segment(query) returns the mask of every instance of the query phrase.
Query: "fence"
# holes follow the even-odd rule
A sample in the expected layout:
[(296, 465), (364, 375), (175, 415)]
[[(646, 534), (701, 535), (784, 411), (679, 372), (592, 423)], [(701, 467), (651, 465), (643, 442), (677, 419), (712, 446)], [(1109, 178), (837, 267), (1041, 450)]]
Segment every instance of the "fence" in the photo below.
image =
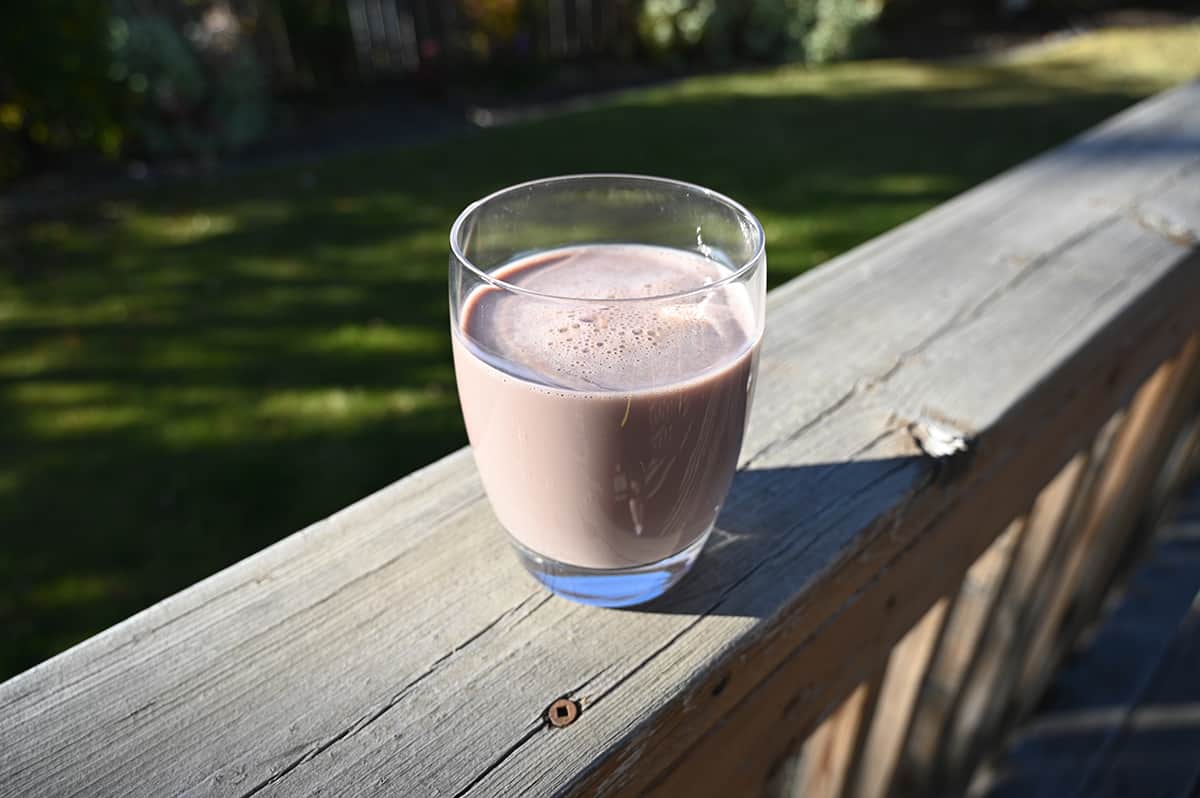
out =
[(532, 63), (579, 60), (616, 52), (632, 43), (637, 6), (630, 0), (541, 0), (537, 3), (433, 0), (330, 0), (326, 4), (283, 0), (229, 0), (228, 4), (197, 5), (177, 0), (128, 0), (126, 10), (133, 15), (166, 17), (181, 30), (225, 31), (231, 24), (250, 36), (255, 52), (278, 88), (336, 87), (411, 76), (426, 71), (493, 62)]

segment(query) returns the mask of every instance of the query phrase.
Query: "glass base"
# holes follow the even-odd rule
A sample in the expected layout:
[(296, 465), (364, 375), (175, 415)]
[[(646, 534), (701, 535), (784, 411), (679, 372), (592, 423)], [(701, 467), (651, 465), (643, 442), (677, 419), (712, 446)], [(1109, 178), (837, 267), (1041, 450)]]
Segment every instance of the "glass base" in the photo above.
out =
[(510, 537), (518, 558), (529, 573), (553, 593), (567, 599), (584, 604), (603, 607), (625, 607), (647, 602), (660, 596), (677, 583), (690, 571), (711, 532), (711, 527), (684, 550), (656, 562), (627, 568), (607, 569), (593, 569), (562, 563), (537, 554)]

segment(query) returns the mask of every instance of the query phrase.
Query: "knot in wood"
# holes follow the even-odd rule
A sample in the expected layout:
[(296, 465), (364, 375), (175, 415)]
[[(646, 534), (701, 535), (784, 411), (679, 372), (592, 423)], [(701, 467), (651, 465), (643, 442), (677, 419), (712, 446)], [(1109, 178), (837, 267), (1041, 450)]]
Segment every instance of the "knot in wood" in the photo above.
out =
[(572, 724), (578, 717), (580, 710), (577, 702), (567, 698), (560, 698), (552, 703), (546, 710), (546, 717), (551, 726), (561, 728)]

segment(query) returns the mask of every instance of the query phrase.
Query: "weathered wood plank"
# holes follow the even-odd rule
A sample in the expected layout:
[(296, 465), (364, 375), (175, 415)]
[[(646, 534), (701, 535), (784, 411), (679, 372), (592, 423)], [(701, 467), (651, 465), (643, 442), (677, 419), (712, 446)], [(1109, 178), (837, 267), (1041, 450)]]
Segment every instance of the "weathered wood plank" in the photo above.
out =
[(1066, 564), (1059, 589), (1030, 648), (1030, 655), (1018, 689), (1028, 706), (1040, 696), (1064, 653), (1107, 593), (1111, 575), (1136, 529), (1144, 504), (1182, 421), (1181, 416), (1192, 406), (1200, 386), (1200, 334), (1192, 336), (1180, 354), (1162, 366), (1150, 381), (1140, 390), (1119, 433), (1074, 551)]
[(1200, 452), (1200, 412), (1194, 412), (1191, 418), (1185, 425), (1173, 446), (1155, 486), (1151, 501), (1156, 512), (1159, 523), (1166, 523), (1171, 517), (1171, 503), (1177, 500), (1179, 493), (1189, 481)]
[(1029, 593), (1013, 614), (1000, 614), (1000, 625), (1012, 621), (1011, 650), (998, 665), (1000, 671), (994, 693), (999, 700), (992, 700), (990, 696), (983, 700), (983, 728), (992, 730), (1005, 728), (1019, 718), (1029, 704), (1019, 692), (1020, 680), (1031, 659), (1032, 641), (1039, 628), (1049, 623), (1050, 608), (1060, 590), (1064, 564), (1075, 550), (1076, 541), (1089, 514), (1115, 438), (1124, 421), (1125, 414), (1122, 410), (1110, 417), (1087, 449), (1076, 456), (1064, 471), (1073, 467), (1077, 468), (1076, 475), (1046, 504), (1042, 503), (1065, 474), (1060, 474), (1039, 497), (1032, 518), (1035, 530), (1044, 525), (1043, 534), (1052, 536), (1043, 562), (1023, 581), (1019, 572), (1016, 583), (1029, 585)]
[(901, 751), (910, 730), (920, 687), (946, 627), (946, 621), (951, 610), (951, 598), (943, 598), (938, 601), (892, 650), (881, 692), (885, 699), (878, 705), (872, 726), (865, 742), (859, 776), (847, 794), (847, 798), (885, 798), (892, 793), (892, 783)]
[(796, 798), (841, 798), (855, 783), (864, 743), (880, 700), (880, 689), (883, 675), (881, 671), (872, 679), (859, 685), (805, 742), (802, 754), (802, 768), (798, 778), (784, 794)]
[(955, 776), (965, 775), (986, 749), (997, 742), (1020, 670), (1021, 648), (1030, 638), (1030, 631), (1040, 619), (1049, 585), (1058, 578), (1057, 565), (1066, 546), (1062, 545), (1064, 528), (1075, 500), (1083, 501), (1081, 481), (1088, 472), (1089, 455), (1079, 455), (1071, 461), (1041, 493), (1030, 514), (1021, 546), (1016, 551), (1009, 579), (998, 601), (994, 615), (980, 644), (974, 668), (965, 687), (957, 716), (952, 719), (947, 744), (945, 769)]
[[(334, 787), (346, 795), (396, 790), (449, 794), (612, 790), (711, 793), (760, 784), (768, 765), (885, 660), (888, 651), (955, 582), (928, 578), (931, 555), (954, 581), (1193, 327), (1200, 286), (1196, 257), (1177, 232), (1192, 227), (1200, 148), (1190, 134), (1200, 123), (1200, 85), (1153, 99), (1057, 151), (1000, 178), (772, 293), (756, 404), (739, 476), (714, 541), (695, 573), (668, 599), (636, 611), (612, 612), (572, 605), (536, 590), (507, 553), (466, 452), (458, 453), (170, 599), (0, 687), (0, 794), (303, 794)], [(923, 415), (976, 437), (972, 454), (947, 468), (922, 455), (908, 430)], [(566, 694), (584, 705), (579, 721), (551, 730), (541, 720), (546, 705)]]
[[(948, 621), (948, 627), (931, 665), (918, 701), (916, 714), (906, 741), (905, 759), (907, 769), (921, 775), (922, 779), (942, 779), (945, 775), (936, 772), (952, 722), (965, 689), (980, 645), (993, 619), (993, 614), (1010, 573), (1015, 554), (1024, 538), (1026, 524), (1024, 517), (1014, 521), (967, 571)], [(908, 787), (918, 794), (931, 791), (923, 784), (920, 788)]]

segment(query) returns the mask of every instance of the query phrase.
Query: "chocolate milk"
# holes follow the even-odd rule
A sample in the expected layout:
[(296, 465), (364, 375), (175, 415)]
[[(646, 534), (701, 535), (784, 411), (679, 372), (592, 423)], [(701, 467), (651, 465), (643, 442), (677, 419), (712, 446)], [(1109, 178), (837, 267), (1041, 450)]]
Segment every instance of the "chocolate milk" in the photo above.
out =
[(691, 252), (640, 245), (593, 245), (539, 253), (492, 272), (496, 278), (538, 294), (598, 300), (583, 303), (551, 299), (484, 286), (467, 296), (452, 338), (458, 390), (475, 459), (496, 516), (517, 541), (538, 554), (566, 564), (595, 569), (624, 568), (652, 563), (681, 551), (710, 530), (732, 481), (742, 440), (760, 340), (750, 295), (742, 284), (730, 284), (682, 298), (620, 301), (682, 292), (716, 282), (729, 274), (729, 268)]

